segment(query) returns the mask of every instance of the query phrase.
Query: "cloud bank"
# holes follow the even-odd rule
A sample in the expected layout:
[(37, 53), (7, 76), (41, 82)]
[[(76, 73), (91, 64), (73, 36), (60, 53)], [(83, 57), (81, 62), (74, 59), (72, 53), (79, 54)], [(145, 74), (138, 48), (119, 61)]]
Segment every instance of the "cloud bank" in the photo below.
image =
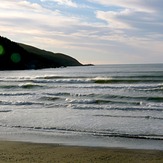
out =
[(163, 13), (161, 6), (163, 6), (163, 1), (159, 0), (124, 0), (126, 1), (118, 0), (87, 0), (85, 1), (75, 0), (17, 0), (13, 1), (9, 0), (2, 0), (2, 5), (0, 7), (0, 27), (1, 35), (9, 38), (15, 41), (33, 45), (43, 49), (66, 53), (76, 58), (84, 63), (106, 64), (113, 63), (152, 63), (163, 62), (162, 46), (163, 42)]
[(63, 5), (71, 7), (77, 7), (77, 4), (71, 0), (40, 0), (43, 2), (51, 2), (49, 1), (54, 2), (55, 2), (60, 5)]

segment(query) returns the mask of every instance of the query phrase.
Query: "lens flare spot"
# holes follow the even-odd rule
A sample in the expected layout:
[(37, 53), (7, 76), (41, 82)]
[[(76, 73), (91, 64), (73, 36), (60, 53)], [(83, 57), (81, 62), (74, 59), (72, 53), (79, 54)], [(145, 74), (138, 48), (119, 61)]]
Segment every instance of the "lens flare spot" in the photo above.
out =
[(4, 54), (4, 48), (1, 44), (0, 47), (0, 56)]
[(12, 62), (17, 63), (19, 63), (21, 61), (21, 57), (19, 53), (13, 53), (11, 56), (11, 58)]

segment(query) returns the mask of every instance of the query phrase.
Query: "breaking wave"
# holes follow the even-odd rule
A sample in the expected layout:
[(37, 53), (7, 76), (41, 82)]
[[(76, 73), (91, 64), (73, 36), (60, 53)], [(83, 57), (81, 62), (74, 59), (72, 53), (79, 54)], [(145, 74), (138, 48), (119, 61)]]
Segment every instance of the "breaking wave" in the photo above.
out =
[[(144, 139), (159, 140), (163, 140), (163, 135), (151, 134), (138, 134), (124, 133), (120, 131), (108, 130), (96, 131), (83, 129), (68, 128), (52, 127), (46, 127), (34, 126), (36, 127), (28, 126), (23, 126), (19, 125), (17, 126), (9, 126), (12, 128), (20, 128), (25, 129), (38, 131), (45, 132), (52, 132), (71, 133), (82, 134), (86, 135), (85, 134), (94, 136), (99, 137), (116, 137), (125, 138), (140, 139)], [(0, 125), (0, 126), (5, 127), (5, 126)]]

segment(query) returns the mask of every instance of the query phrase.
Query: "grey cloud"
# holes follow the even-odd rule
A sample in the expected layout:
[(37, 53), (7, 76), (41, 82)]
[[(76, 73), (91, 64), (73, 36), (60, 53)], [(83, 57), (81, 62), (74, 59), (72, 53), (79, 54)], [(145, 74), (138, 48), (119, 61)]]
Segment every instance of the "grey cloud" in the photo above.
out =
[[(114, 10), (111, 16), (109, 12), (103, 11), (101, 10), (105, 16), (103, 21), (94, 18), (97, 22), (93, 21), (87, 22), (92, 18), (84, 19), (84, 18), (65, 15), (60, 11), (49, 10), (41, 5), (19, 0), (15, 1), (3, 0), (3, 4), (7, 4), (4, 7), (0, 6), (0, 12), (2, 13), (0, 16), (0, 27), (1, 31), (6, 31), (6, 33), (12, 33), (12, 37), (14, 37), (16, 41), (21, 41), (25, 43), (28, 43), (43, 48), (51, 49), (56, 46), (59, 50), (64, 51), (73, 49), (75, 54), (85, 52), (88, 50), (92, 56), (96, 53), (99, 57), (104, 58), (100, 55), (105, 54), (105, 56), (110, 55), (114, 58), (116, 57), (125, 62), (126, 58), (125, 57), (134, 56), (149, 53), (151, 52), (151, 55), (156, 54), (157, 48), (161, 52), (163, 49), (161, 40), (163, 40), (163, 30), (162, 26), (163, 20), (161, 13), (162, 12), (161, 8), (162, 2), (158, 5), (159, 0), (152, 1), (146, 0), (142, 1), (138, 0), (134, 0), (136, 5), (135, 10), (133, 4), (128, 5), (121, 0), (116, 0), (122, 3), (115, 3), (115, 0), (109, 0), (104, 2), (111, 2), (116, 5), (121, 6), (121, 11)], [(110, 18), (115, 24), (118, 22), (125, 24), (132, 28), (125, 28), (125, 26), (122, 28), (110, 27), (109, 22)], [(129, 8), (128, 12), (122, 14), (126, 8)], [(105, 1), (103, 0), (99, 1), (99, 3)], [(157, 42), (159, 48), (156, 47)], [(153, 44), (154, 42), (156, 42), (154, 47)], [(138, 10), (140, 6), (141, 10)]]
[(123, 15), (118, 17), (119, 20), (124, 22), (127, 23), (134, 28), (135, 28), (141, 32), (144, 32), (140, 34), (144, 35), (148, 33), (163, 33), (163, 23), (162, 19), (161, 19), (156, 15), (151, 13), (137, 12), (132, 12), (130, 15), (124, 16)]

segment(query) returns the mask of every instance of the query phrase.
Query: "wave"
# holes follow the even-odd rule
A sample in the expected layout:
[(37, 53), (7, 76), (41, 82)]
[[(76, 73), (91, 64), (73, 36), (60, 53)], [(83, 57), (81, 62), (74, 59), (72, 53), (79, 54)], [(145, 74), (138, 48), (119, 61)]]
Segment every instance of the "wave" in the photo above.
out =
[(43, 95), (54, 96), (71, 96), (71, 93), (65, 92), (58, 92), (56, 93), (43, 93)]
[(109, 104), (107, 103), (112, 104), (119, 104), (132, 105), (141, 105), (141, 102), (131, 101), (120, 101), (110, 100), (106, 100), (98, 99), (100, 100), (95, 100), (94, 103), (97, 104)]
[(32, 83), (22, 83), (24, 84), (14, 85), (0, 85), (0, 89), (21, 89), (19, 88), (27, 89), (31, 89), (41, 87), (45, 87), (45, 85), (38, 84)]
[(125, 96), (121, 95), (117, 95), (105, 94), (106, 95), (101, 95), (102, 98), (107, 99), (114, 99), (129, 100), (130, 98), (130, 102), (132, 100), (137, 101), (138, 100), (140, 102), (144, 101), (149, 102), (163, 102), (163, 97), (159, 96), (154, 97), (146, 96), (147, 97), (143, 96), (127, 96), (123, 95)]
[(44, 76), (36, 76), (35, 79), (84, 79), (88, 77), (82, 76), (62, 76), (50, 75), (46, 75)]
[[(112, 75), (109, 77), (96, 77), (92, 79), (122, 79), (128, 80), (131, 79), (144, 80), (148, 79), (153, 80), (161, 80), (159, 79), (163, 80), (163, 75), (161, 73), (157, 74), (156, 75), (156, 71), (154, 74), (148, 75), (133, 75), (129, 76), (129, 75), (125, 77), (126, 76), (120, 76)], [(51, 80), (56, 79), (80, 79), (87, 80), (92, 78), (88, 78), (87, 76), (61, 76), (57, 75), (59, 76), (55, 75), (46, 75), (42, 76), (38, 76), (31, 78), (29, 77), (24, 79), (53, 79)]]
[(19, 87), (16, 85), (0, 85), (0, 89), (14, 89)]
[[(52, 98), (56, 96), (62, 96), (66, 98), (67, 97), (83, 97), (92, 98), (90, 99), (71, 99), (67, 98), (67, 101), (74, 103), (92, 103), (96, 104), (109, 103), (121, 103), (125, 102), (132, 103), (136, 105), (139, 105), (141, 101), (158, 102), (163, 102), (163, 97), (161, 96), (154, 96), (156, 97), (148, 96), (134, 96), (120, 95), (108, 94), (90, 93), (86, 94), (78, 93), (60, 92), (56, 92), (58, 93), (43, 93), (43, 95), (52, 97)], [(127, 101), (122, 101), (122, 100), (126, 100)], [(130, 101), (127, 100), (131, 99), (130, 100)]]
[(67, 88), (79, 88), (94, 89), (117, 89), (115, 90), (120, 89), (134, 90), (141, 91), (161, 91), (162, 93), (163, 89), (163, 84), (159, 84), (161, 83), (157, 84), (130, 84), (132, 85), (127, 84), (113, 85), (115, 84), (111, 85), (100, 84), (96, 85), (92, 84), (74, 85), (62, 85), (62, 87)]
[(24, 93), (26, 92), (22, 93), (16, 92), (18, 93), (0, 93), (0, 96), (32, 96), (36, 94), (34, 93)]
[(130, 118), (143, 119), (150, 119), (163, 120), (163, 118), (161, 117), (147, 116), (130, 116), (116, 115), (102, 115), (98, 114), (100, 115), (95, 115), (93, 116), (104, 117), (118, 118)]
[(154, 79), (98, 79), (96, 80), (97, 79), (93, 80), (94, 83), (99, 84), (126, 84), (141, 83), (162, 83), (163, 81), (163, 80), (157, 79), (158, 80)]
[(7, 113), (13, 111), (11, 110), (0, 110), (0, 113)]
[(115, 105), (119, 105), (129, 107), (139, 106), (140, 107), (143, 109), (143, 107), (148, 107), (146, 108), (150, 109), (153, 107), (157, 108), (155, 109), (161, 109), (159, 108), (163, 106), (163, 97), (159, 96), (158, 97), (154, 97), (146, 96), (148, 97), (142, 96), (128, 96), (122, 95), (104, 94), (93, 93), (87, 94), (70, 93), (66, 92), (59, 92), (57, 93), (43, 93), (39, 100), (50, 101), (62, 100), (62, 102), (66, 102), (68, 104), (83, 105), (87, 105), (88, 103), (88, 107), (93, 106), (95, 106), (105, 108), (106, 106), (111, 107), (109, 106), (114, 107)]
[(22, 84), (18, 86), (25, 89), (31, 89), (41, 87), (46, 87), (43, 85), (32, 83), (24, 83), (26, 84)]
[(150, 73), (150, 76), (147, 72), (147, 75), (139, 75), (135, 74), (137, 75), (133, 74), (135, 75), (130, 75), (127, 73), (129, 75), (125, 76), (119, 76), (121, 75), (117, 76), (115, 75), (111, 77), (116, 78), (121, 78), (119, 79), (123, 78), (122, 79), (126, 78), (131, 79), (163, 79), (163, 77), (162, 72), (158, 73), (156, 72), (152, 72), (154, 73)]
[[(49, 127), (33, 126), (26, 126), (16, 125), (14, 126), (8, 126), (6, 127), (16, 128), (20, 128), (30, 130), (45, 132), (62, 132), (63, 134), (66, 133), (84, 134), (84, 135), (86, 134), (98, 137), (112, 137), (127, 138), (138, 139), (142, 139), (159, 140), (163, 140), (163, 135), (151, 134), (135, 134), (122, 132), (111, 130), (98, 131), (83, 129), (84, 130), (80, 129), (71, 128)], [(5, 127), (7, 126), (0, 125), (1, 127)]]
[(98, 136), (113, 137), (127, 138), (136, 139), (143, 139), (158, 140), (163, 140), (163, 135), (157, 135), (153, 134), (152, 136), (152, 134), (150, 135), (136, 134), (130, 134), (126, 133), (122, 134), (118, 133), (95, 133), (94, 136)]
[(163, 108), (162, 107), (158, 108), (160, 107), (136, 107), (130, 106), (132, 107), (118, 106), (99, 106), (101, 105), (97, 106), (93, 106), (85, 105), (86, 106), (78, 105), (71, 105), (71, 107), (70, 105), (71, 109), (84, 110), (111, 110), (116, 111), (114, 110), (123, 111), (133, 111), (131, 112), (138, 111), (156, 111), (154, 112), (159, 111), (157, 112), (163, 111)]
[[(162, 92), (163, 90), (163, 80), (158, 79), (152, 80), (144, 79), (131, 79), (107, 78), (99, 78), (89, 77), (91, 78), (85, 77), (76, 77), (78, 78), (61, 76), (60, 77), (56, 76), (47, 76), (45, 77), (31, 77), (31, 79), (27, 79), (15, 80), (16, 83), (14, 85), (14, 80), (9, 82), (7, 80), (0, 85), (0, 89), (30, 89), (44, 87), (44, 88), (48, 87), (48, 88), (52, 87), (52, 88), (60, 86), (60, 87), (65, 88), (78, 88), (103, 89), (125, 89), (130, 90), (143, 91)], [(10, 84), (6, 85), (6, 82)], [(55, 83), (56, 85), (53, 84)]]
[(21, 101), (10, 101), (12, 102), (8, 101), (0, 101), (0, 105), (8, 105), (12, 106), (13, 105), (18, 106), (22, 106), (22, 105), (26, 106), (31, 105), (44, 105), (44, 103), (35, 102)]
[(122, 79), (116, 78), (118, 79), (114, 78), (85, 78), (87, 77), (79, 78), (74, 78), (68, 77), (70, 78), (54, 78), (56, 79), (52, 78), (55, 80), (33, 80), (33, 82), (38, 83), (57, 83), (74, 84), (81, 84), (85, 83), (87, 84), (91, 83), (98, 84), (136, 84), (141, 83), (142, 85), (142, 83), (146, 84), (149, 83), (147, 84), (154, 83), (163, 83), (163, 79)]
[(40, 100), (43, 101), (41, 100), (50, 101), (55, 101), (60, 99), (62, 98), (51, 96), (43, 96), (38, 99)]
[[(141, 72), (138, 71), (134, 72), (136, 71), (129, 72), (131, 71), (124, 72), (118, 71), (114, 72), (110, 72), (109, 74), (108, 70), (105, 74), (103, 71), (103, 75), (100, 75), (101, 73), (94, 72), (96, 73), (93, 76), (93, 77), (96, 76), (95, 78), (100, 79), (105, 79), (109, 78), (118, 79), (163, 79), (162, 69), (161, 71), (160, 71), (145, 71)], [(25, 75), (19, 74), (20, 76), (17, 75), (13, 76), (2, 76), (0, 77), (0, 81), (7, 80), (13, 80), (11, 81), (18, 80), (27, 80), (44, 79), (75, 79), (80, 78), (87, 79), (88, 77), (87, 75), (73, 74), (72, 76), (65, 74), (64, 75), (58, 74), (49, 74), (44, 72), (43, 71), (44, 75), (36, 75), (36, 74), (31, 76), (29, 75)], [(93, 72), (90, 73), (93, 74)]]
[(146, 100), (148, 101), (159, 102), (163, 102), (163, 97), (147, 97)]
[(127, 101), (108, 100), (102, 99), (94, 99), (96, 100), (92, 99), (72, 99), (66, 98), (66, 99), (65, 101), (72, 104), (93, 104), (97, 105), (108, 104), (118, 104), (133, 105), (141, 105), (141, 102)]

